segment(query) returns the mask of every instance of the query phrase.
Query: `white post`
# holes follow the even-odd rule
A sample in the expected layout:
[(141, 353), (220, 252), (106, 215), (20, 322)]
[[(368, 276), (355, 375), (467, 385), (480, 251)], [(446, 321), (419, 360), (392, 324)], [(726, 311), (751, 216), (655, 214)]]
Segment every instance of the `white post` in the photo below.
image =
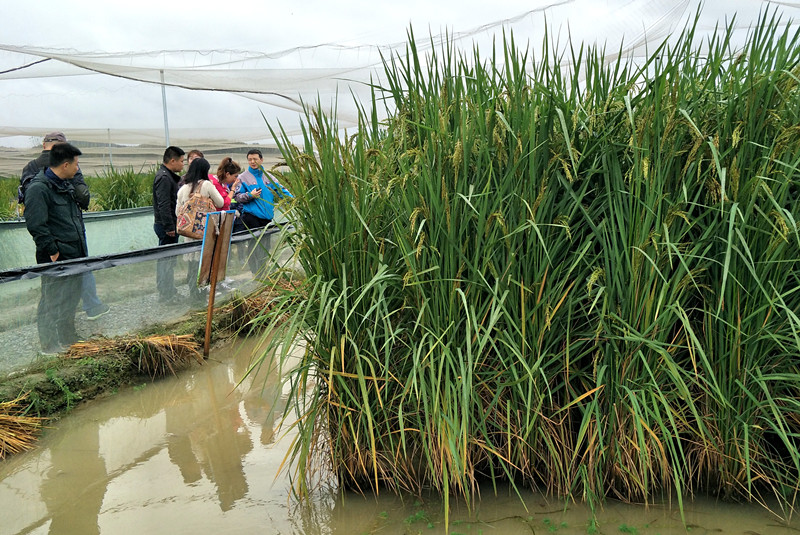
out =
[(110, 132), (110, 128), (107, 128), (108, 143), (109, 159), (109, 166), (112, 170), (113, 168), (113, 159), (111, 141)]
[(169, 131), (167, 109), (165, 88), (164, 79), (164, 71), (160, 70), (161, 83), (162, 93), (162, 100), (164, 120), (166, 146), (170, 146)]

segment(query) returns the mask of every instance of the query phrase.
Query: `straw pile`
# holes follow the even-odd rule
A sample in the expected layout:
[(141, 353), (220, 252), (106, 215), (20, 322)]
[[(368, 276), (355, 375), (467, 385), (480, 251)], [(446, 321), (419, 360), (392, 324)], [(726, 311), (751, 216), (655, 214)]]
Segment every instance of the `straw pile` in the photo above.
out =
[(194, 339), (192, 335), (157, 335), (145, 337), (134, 336), (112, 339), (99, 339), (73, 344), (63, 358), (80, 358), (123, 354), (128, 356), (139, 372), (148, 374), (151, 378), (162, 377), (169, 373), (174, 375), (176, 371), (189, 365), (192, 361), (203, 362), (198, 343)]
[[(293, 279), (288, 279), (280, 275), (271, 280), (257, 291), (247, 296), (232, 300), (224, 306), (220, 307), (219, 311), (222, 318), (223, 328), (242, 334), (248, 334), (263, 327), (266, 315), (276, 307), (282, 295), (295, 293), (299, 283)], [(281, 314), (277, 321), (286, 320), (287, 314)]]
[(29, 406), (23, 402), (28, 395), (23, 395), (13, 400), (0, 403), (0, 459), (4, 459), (6, 455), (19, 453), (32, 448), (35, 443), (44, 418), (29, 416), (25, 415)]

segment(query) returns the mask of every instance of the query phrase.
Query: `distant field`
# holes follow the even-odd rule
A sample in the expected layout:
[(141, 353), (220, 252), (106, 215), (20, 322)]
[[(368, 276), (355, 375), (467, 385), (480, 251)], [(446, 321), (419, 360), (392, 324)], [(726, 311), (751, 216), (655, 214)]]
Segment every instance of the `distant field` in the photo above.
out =
[[(85, 176), (92, 176), (101, 173), (112, 165), (118, 169), (132, 167), (134, 171), (145, 170), (161, 163), (164, 148), (155, 146), (140, 146), (138, 147), (112, 147), (109, 154), (109, 147), (80, 147), (84, 154), (80, 158), (80, 166)], [(246, 152), (255, 146), (250, 145), (215, 142), (212, 149), (206, 146), (181, 146), (186, 152), (196, 148), (202, 151), (211, 164), (213, 172), (223, 157), (230, 156), (242, 166), (246, 167)], [(0, 177), (18, 177), (26, 163), (40, 154), (41, 148), (19, 149), (0, 147)], [(279, 155), (275, 149), (256, 147), (261, 149), (265, 158), (265, 167), (270, 167), (279, 161)]]

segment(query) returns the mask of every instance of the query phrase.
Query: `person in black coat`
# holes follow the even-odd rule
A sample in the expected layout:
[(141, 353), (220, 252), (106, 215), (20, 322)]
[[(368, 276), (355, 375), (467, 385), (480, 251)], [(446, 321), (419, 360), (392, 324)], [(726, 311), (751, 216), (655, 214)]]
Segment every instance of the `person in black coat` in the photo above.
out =
[[(86, 236), (81, 211), (74, 197), (75, 191), (72, 181), (79, 168), (78, 161), (81, 151), (68, 143), (57, 143), (50, 151), (49, 167), (42, 170), (32, 180), (25, 193), (25, 215), (26, 225), (35, 242), (37, 263), (45, 263), (87, 257)], [(74, 275), (42, 276), (40, 301), (37, 312), (37, 326), (42, 352), (50, 354), (59, 352), (79, 340), (75, 328), (75, 312), (81, 293), (81, 277)]]
[[(173, 146), (168, 146), (164, 153), (162, 164), (154, 177), (153, 188), (154, 231), (159, 240), (159, 246), (178, 243), (178, 236), (176, 230), (177, 221), (176, 214), (178, 183), (180, 179), (179, 173), (183, 170), (185, 152), (180, 148)], [(179, 298), (174, 282), (175, 257), (157, 260), (156, 282), (159, 295), (159, 301), (167, 303), (174, 302)]]
[[(56, 143), (63, 143), (67, 141), (66, 136), (61, 132), (52, 132), (44, 136), (42, 146), (43, 150), (39, 156), (26, 164), (21, 173), (18, 200), (20, 204), (25, 204), (24, 197), (25, 192), (30, 182), (38, 173), (49, 165), (50, 151)], [(93, 320), (97, 319), (110, 311), (109, 306), (103, 303), (97, 295), (96, 282), (93, 272), (87, 272), (82, 275), (81, 297), (82, 307), (88, 320)], [(71, 180), (74, 191), (73, 197), (81, 209), (86, 211), (89, 207), (90, 197), (89, 189), (79, 168), (75, 176)]]

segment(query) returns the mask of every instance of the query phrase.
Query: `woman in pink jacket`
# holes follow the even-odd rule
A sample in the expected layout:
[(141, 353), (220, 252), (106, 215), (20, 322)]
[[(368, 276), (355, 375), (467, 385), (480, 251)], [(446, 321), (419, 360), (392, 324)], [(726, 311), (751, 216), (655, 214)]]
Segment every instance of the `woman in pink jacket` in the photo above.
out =
[(238, 177), (241, 172), (241, 167), (229, 157), (225, 157), (218, 167), (216, 176), (209, 173), (209, 180), (213, 183), (217, 190), (224, 199), (223, 210), (228, 210), (234, 195), (239, 184)]

